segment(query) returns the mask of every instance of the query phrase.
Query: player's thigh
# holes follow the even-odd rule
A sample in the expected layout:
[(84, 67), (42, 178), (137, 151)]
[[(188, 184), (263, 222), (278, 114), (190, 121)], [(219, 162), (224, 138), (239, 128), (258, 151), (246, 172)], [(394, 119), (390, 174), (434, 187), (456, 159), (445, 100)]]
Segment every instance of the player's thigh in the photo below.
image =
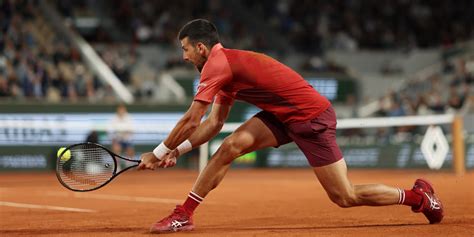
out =
[(324, 166), (317, 167), (313, 167), (314, 172), (319, 180), (321, 184), (331, 198), (346, 197), (353, 195), (353, 187), (347, 175), (347, 166), (344, 159), (340, 159), (340, 160), (331, 164)]
[(277, 145), (277, 141), (271, 131), (260, 119), (256, 118), (251, 118), (243, 124), (230, 135), (226, 138), (224, 142), (224, 146), (231, 147), (238, 150), (242, 152), (248, 152), (266, 147), (275, 146)]
[(286, 136), (284, 129), (277, 121), (267, 121), (269, 120), (258, 116), (255, 116), (250, 119), (244, 123), (225, 139), (224, 146), (229, 146), (240, 151), (240, 152), (245, 153), (268, 147), (276, 147), (283, 144), (290, 142), (290, 138)]

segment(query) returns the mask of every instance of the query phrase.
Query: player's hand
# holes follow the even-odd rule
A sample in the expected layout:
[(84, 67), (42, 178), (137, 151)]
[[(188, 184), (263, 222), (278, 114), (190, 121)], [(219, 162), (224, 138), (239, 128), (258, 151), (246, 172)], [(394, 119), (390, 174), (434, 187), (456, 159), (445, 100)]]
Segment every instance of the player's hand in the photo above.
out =
[(152, 170), (156, 169), (161, 161), (157, 159), (153, 152), (146, 152), (148, 153), (143, 153), (140, 158), (141, 162), (138, 166), (138, 168), (136, 169), (141, 170), (148, 169)]
[(179, 156), (179, 153), (177, 149), (176, 149), (172, 151), (167, 155), (159, 162), (158, 167), (162, 168), (166, 168), (175, 166), (177, 161), (177, 157)]

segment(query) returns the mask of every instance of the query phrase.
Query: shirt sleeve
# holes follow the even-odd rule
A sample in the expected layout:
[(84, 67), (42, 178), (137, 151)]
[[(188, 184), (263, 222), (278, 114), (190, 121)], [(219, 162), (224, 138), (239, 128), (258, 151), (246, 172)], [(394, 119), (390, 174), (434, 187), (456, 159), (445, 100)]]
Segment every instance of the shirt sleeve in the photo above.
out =
[(210, 103), (213, 101), (214, 97), (221, 89), (221, 88), (232, 80), (232, 72), (230, 66), (226, 57), (222, 51), (218, 51), (213, 57), (208, 59), (202, 71), (200, 80), (194, 100)]

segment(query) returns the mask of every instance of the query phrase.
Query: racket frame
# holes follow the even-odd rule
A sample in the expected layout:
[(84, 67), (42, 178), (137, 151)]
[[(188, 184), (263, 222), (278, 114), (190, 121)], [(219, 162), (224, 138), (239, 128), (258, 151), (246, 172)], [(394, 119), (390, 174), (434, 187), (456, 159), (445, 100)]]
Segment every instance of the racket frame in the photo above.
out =
[[(107, 148), (102, 145), (96, 143), (88, 142), (83, 142), (85, 143), (81, 143), (73, 144), (68, 146), (57, 156), (56, 169), (56, 175), (58, 180), (62, 185), (63, 186), (72, 191), (79, 192), (87, 192), (96, 190), (100, 188), (101, 188), (109, 183), (116, 177), (122, 173), (126, 171), (139, 165), (142, 162), (139, 160), (135, 160), (118, 155), (111, 151)], [(70, 151), (70, 149), (76, 146), (80, 146), (83, 145), (93, 145), (101, 148), (107, 152), (112, 158), (114, 162), (114, 169), (112, 175), (107, 181), (100, 185), (94, 188), (81, 190), (72, 188), (64, 182), (60, 176), (59, 172), (60, 160), (62, 156), (66, 151)], [(131, 165), (121, 170), (117, 173), (117, 169), (118, 165), (117, 158), (120, 159), (131, 162), (135, 162), (137, 164)]]

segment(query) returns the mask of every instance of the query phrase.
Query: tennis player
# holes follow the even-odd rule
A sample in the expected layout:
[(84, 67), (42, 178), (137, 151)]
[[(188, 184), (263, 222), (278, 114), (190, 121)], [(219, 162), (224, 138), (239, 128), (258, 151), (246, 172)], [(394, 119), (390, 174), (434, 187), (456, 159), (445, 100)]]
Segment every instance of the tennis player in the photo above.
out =
[[(262, 148), (275, 147), (294, 141), (304, 154), (330, 199), (339, 206), (344, 208), (364, 205), (369, 206), (381, 206), (399, 204), (410, 206), (413, 212), (422, 212), (430, 223), (439, 223), (443, 217), (443, 208), (430, 183), (422, 179), (417, 179), (412, 189), (406, 190), (381, 184), (353, 185), (347, 175), (347, 167), (336, 141), (336, 118), (334, 110), (329, 101), (321, 95), (296, 72), (272, 58), (263, 54), (247, 51), (224, 48), (220, 42), (216, 28), (210, 21), (198, 19), (189, 22), (181, 28), (178, 37), (182, 46), (184, 60), (193, 64), (201, 74), (198, 90), (190, 107), (165, 140), (151, 152), (142, 154), (139, 170), (175, 166), (177, 157), (206, 142), (219, 133), (235, 100), (242, 100), (263, 109), (243, 124), (224, 140), (198, 178), (184, 203), (177, 206), (170, 215), (155, 223), (151, 228), (151, 233), (157, 233), (194, 230), (193, 213), (209, 192), (218, 186), (229, 168), (232, 161), (242, 155)], [(200, 123), (210, 104), (213, 104), (209, 117)]]

